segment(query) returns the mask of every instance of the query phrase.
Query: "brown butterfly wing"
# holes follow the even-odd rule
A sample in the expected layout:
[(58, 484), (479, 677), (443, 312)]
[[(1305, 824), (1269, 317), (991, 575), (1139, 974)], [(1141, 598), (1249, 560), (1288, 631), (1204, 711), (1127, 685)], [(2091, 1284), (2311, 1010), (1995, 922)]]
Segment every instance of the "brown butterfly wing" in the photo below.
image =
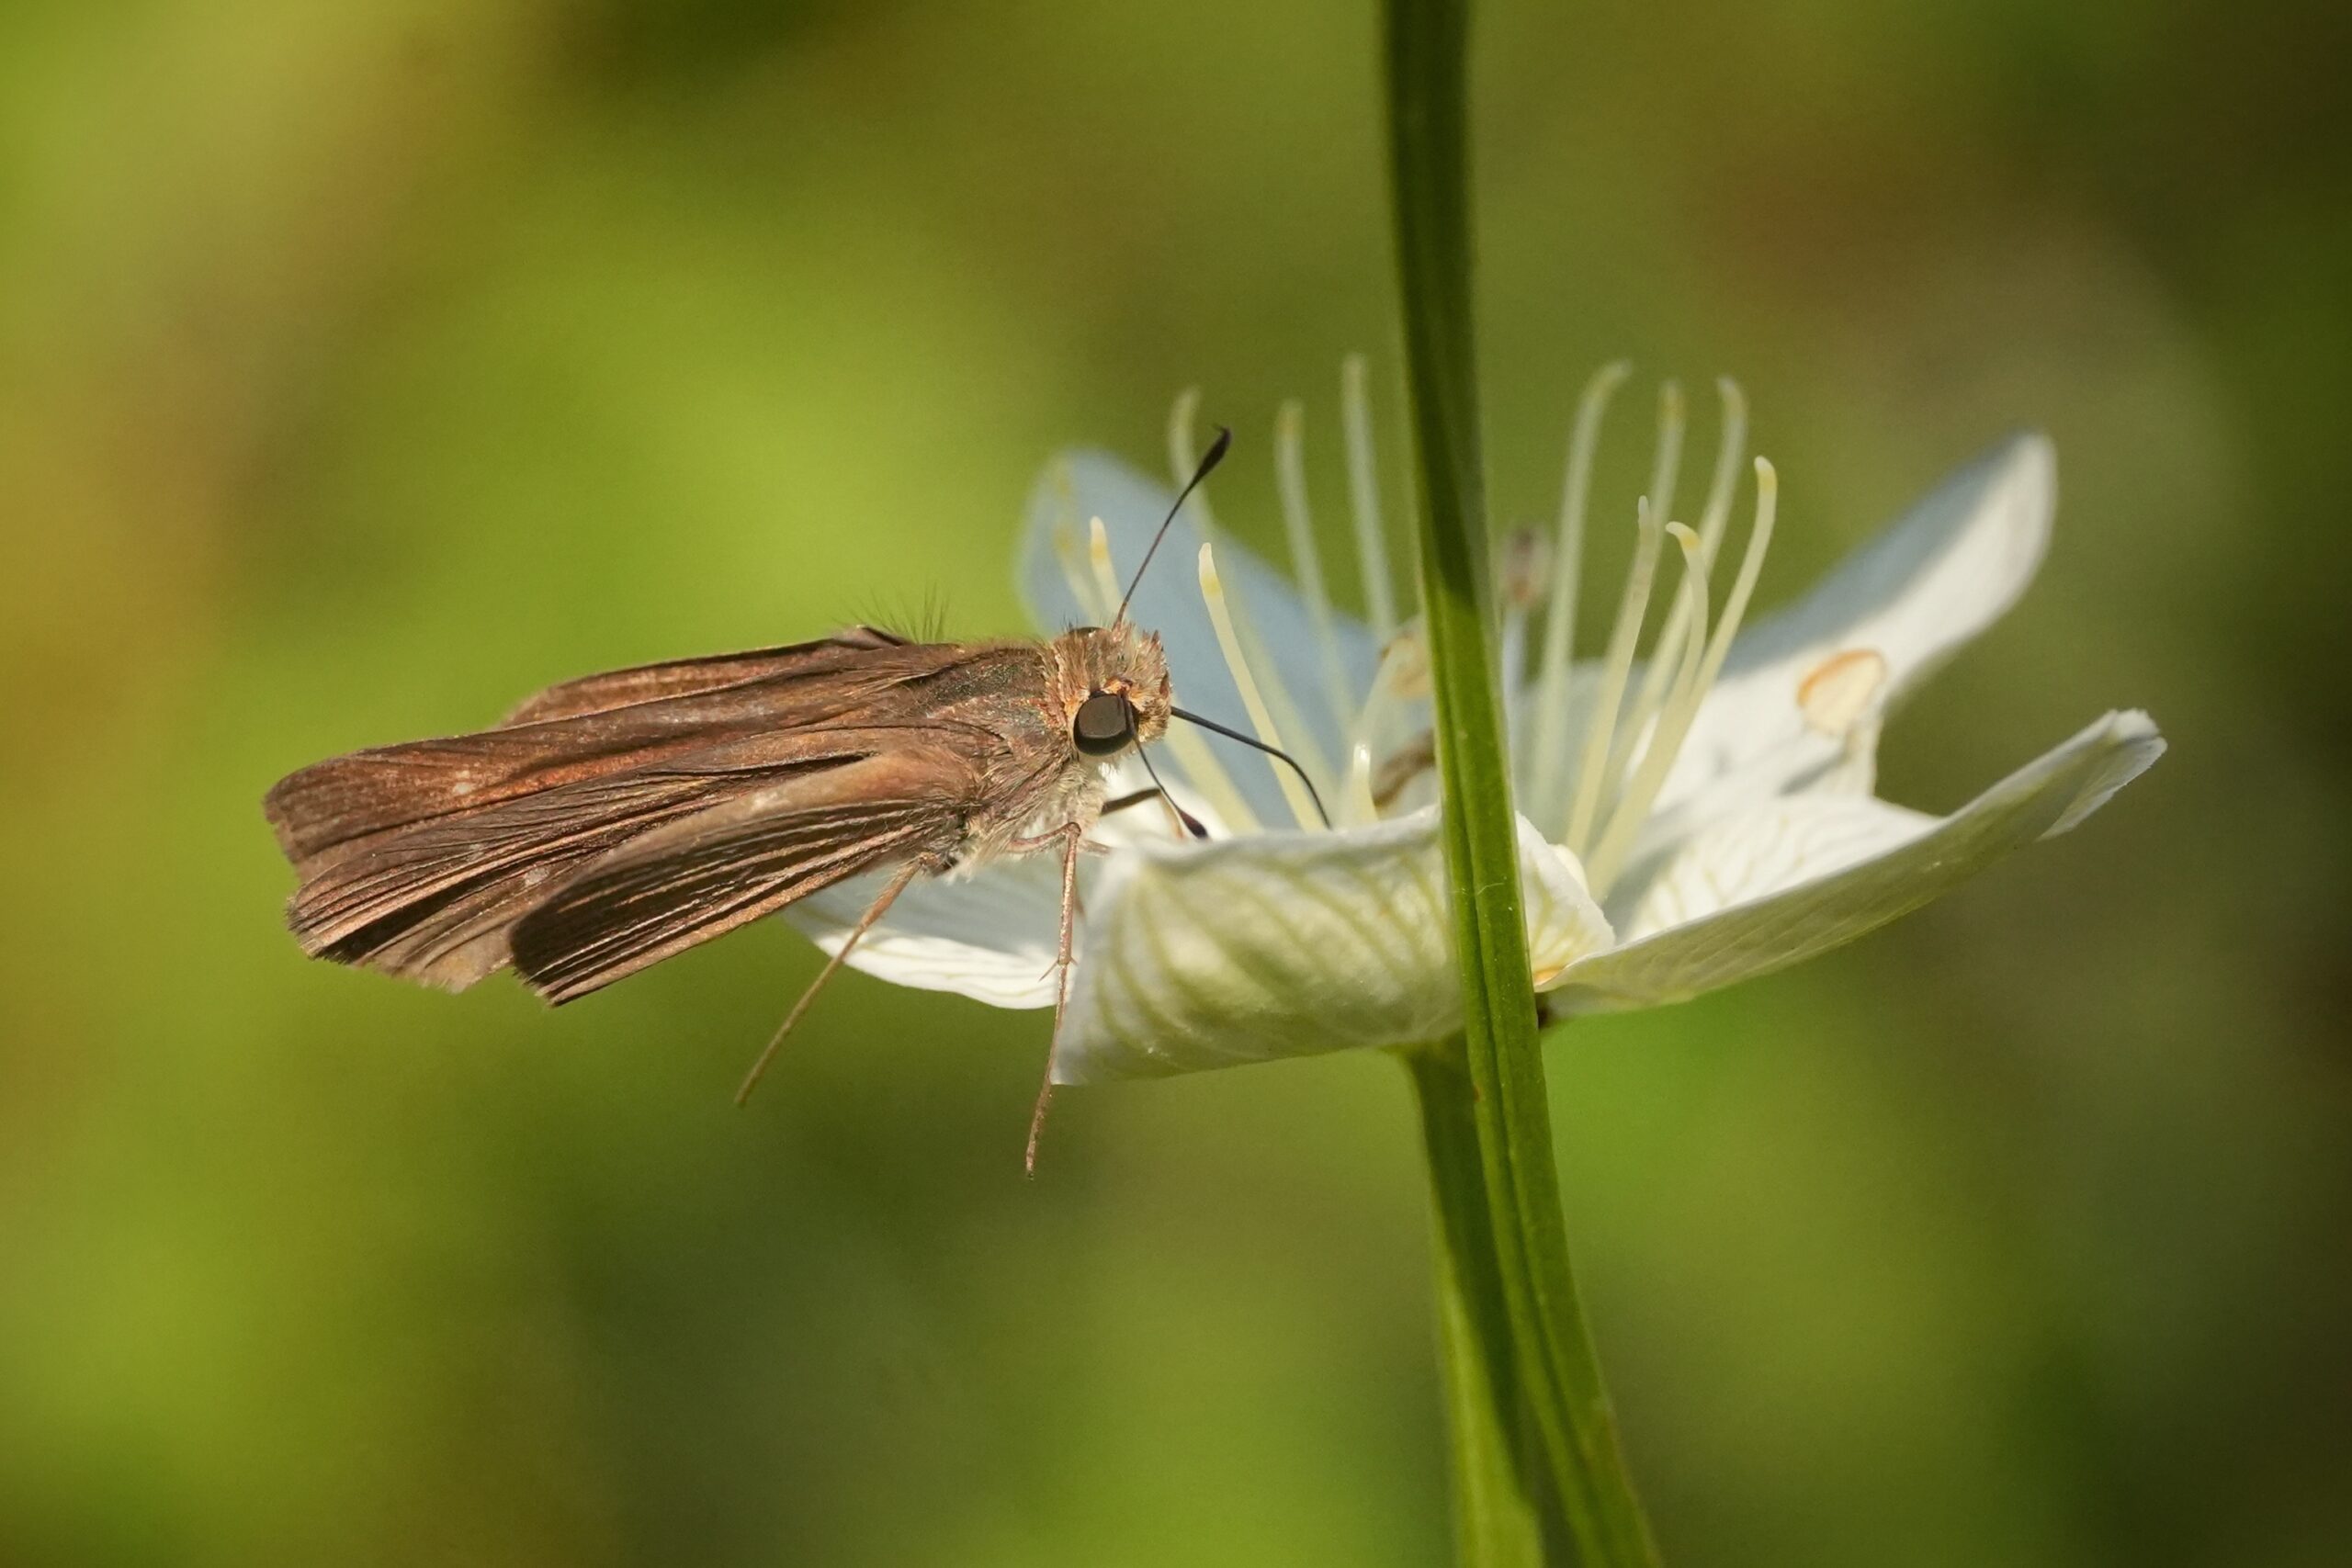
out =
[(673, 762), (718, 741), (808, 727), (900, 722), (922, 714), (922, 686), (958, 662), (960, 649), (945, 645), (905, 645), (863, 631), (794, 648), (593, 676), (540, 693), (497, 729), (363, 750), (325, 761), (290, 774), (270, 791), (264, 807), (285, 852), (307, 878), (330, 851), (366, 851), (379, 834), (497, 807), (511, 800), (638, 769)]
[(800, 782), (866, 778), (863, 766), (904, 746), (910, 731), (894, 728), (802, 731), (726, 742), (633, 772), (582, 778), (479, 809), (374, 834), (359, 844), (337, 846), (311, 864), (289, 908), (289, 923), (307, 952), (448, 988), (463, 988), (506, 964), (512, 927), (567, 875), (634, 841), (728, 804)]
[[(498, 729), (356, 752), (298, 771), (270, 791), (265, 808), (300, 879), (288, 922), (308, 953), (455, 989), (508, 964), (516, 925), (554, 892), (604, 860), (708, 813), (758, 796), (754, 816), (797, 818), (794, 826), (745, 833), (763, 891), (753, 900), (763, 911), (886, 858), (947, 853), (1007, 745), (974, 702), (1035, 668), (1035, 649), (1019, 645), (918, 645), (862, 627), (820, 642), (598, 675), (545, 691)], [(715, 892), (727, 840), (714, 818), (696, 829), (708, 842), (677, 868), (691, 883), (646, 931), (604, 931), (589, 901), (577, 904), (592, 954), (572, 958), (560, 922), (541, 928), (551, 995), (573, 996), (750, 918), (728, 919)], [(854, 818), (860, 802), (876, 807), (862, 830)]]
[(634, 837), (739, 793), (763, 786), (795, 768), (817, 768), (854, 760), (856, 755), (778, 755), (737, 743), (701, 753), (692, 767), (666, 765), (607, 776), (591, 776), (477, 809), (377, 832), (302, 863), (302, 881), (288, 908), (289, 924), (308, 953), (455, 989), (472, 984), (506, 963), (504, 933), (543, 886)]
[(519, 976), (553, 1003), (570, 1000), (869, 869), (915, 857), (944, 870), (962, 840), (965, 819), (983, 800), (983, 774), (967, 750), (919, 743), (876, 752), (851, 764), (782, 780), (636, 838), (573, 874), (537, 900), (512, 931), (512, 957)]
[(501, 724), (505, 728), (577, 717), (654, 701), (720, 692), (755, 682), (798, 680), (854, 671), (862, 655), (878, 649), (908, 647), (907, 639), (879, 628), (860, 626), (827, 638), (789, 646), (645, 665), (592, 675), (550, 686), (518, 705)]

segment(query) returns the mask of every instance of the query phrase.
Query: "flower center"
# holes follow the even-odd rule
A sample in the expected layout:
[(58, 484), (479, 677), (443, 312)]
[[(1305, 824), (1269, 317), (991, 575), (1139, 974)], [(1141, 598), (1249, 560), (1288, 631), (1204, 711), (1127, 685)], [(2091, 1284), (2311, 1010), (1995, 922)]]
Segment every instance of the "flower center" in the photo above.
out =
[[(1594, 895), (1602, 897), (1623, 869), (1738, 632), (1772, 537), (1778, 479), (1770, 462), (1757, 457), (1754, 516), (1734, 580), (1717, 607), (1712, 590), (1737, 491), (1747, 426), (1745, 398), (1732, 380), (1718, 379), (1722, 430), (1710, 485), (1694, 528), (1672, 517), (1686, 426), (1682, 392), (1673, 380), (1662, 384), (1649, 488), (1635, 508), (1634, 553), (1600, 659), (1578, 664), (1574, 651), (1593, 466), (1604, 413), (1630, 367), (1608, 365), (1587, 384), (1572, 427), (1560, 510), (1549, 550), (1520, 541), (1505, 554), (1511, 587), (1503, 653), (1506, 698), (1525, 734), (1513, 736), (1521, 809), (1583, 863)], [(1340, 826), (1365, 825), (1396, 805), (1435, 760), (1430, 729), (1414, 709), (1428, 694), (1428, 655), (1417, 622), (1400, 627), (1383, 529), (1363, 359), (1354, 355), (1342, 365), (1341, 407), (1352, 529), (1367, 616), (1384, 651), (1367, 692), (1355, 696), (1341, 652), (1306, 483), (1301, 405), (1287, 401), (1275, 419), (1274, 459), (1286, 538), (1316, 653), (1313, 670), (1281, 668), (1217, 570), (1210, 508), (1198, 493), (1185, 503), (1204, 540), (1197, 558), (1201, 593), (1225, 663), (1257, 738), (1293, 753), (1321, 791), (1336, 795)], [(1797, 698), (1809, 724), (1850, 728), (1884, 679), (1883, 660), (1858, 650), (1817, 669)], [(1074, 503), (1065, 475), (1065, 512), (1056, 534), (1063, 566), (1077, 600), (1106, 615), (1120, 599), (1103, 524), (1094, 519), (1082, 556)], [(1172, 727), (1166, 740), (1183, 777), (1231, 832), (1261, 831), (1261, 820), (1199, 736)], [(1284, 678), (1305, 678), (1345, 740), (1343, 758), (1326, 757)], [(1172, 410), (1168, 434), (1171, 469), (1182, 475), (1195, 468), (1194, 393), (1184, 394)], [(1669, 540), (1680, 564), (1670, 603), (1644, 650), (1643, 634)], [(1322, 826), (1305, 788), (1271, 758), (1267, 762), (1298, 828)], [(1528, 620), (1539, 614), (1544, 625), (1530, 670)]]
[[(1347, 750), (1340, 760), (1326, 755), (1284, 676), (1308, 676), (1274, 660), (1240, 598), (1228, 592), (1216, 561), (1214, 520), (1206, 500), (1197, 491), (1183, 504), (1204, 540), (1197, 561), (1200, 592), (1226, 666), (1257, 739), (1290, 753), (1337, 808), (1337, 826), (1363, 825), (1381, 814), (1374, 799), (1374, 761), (1403, 738), (1409, 702), (1427, 694), (1426, 661), (1414, 631), (1397, 631), (1395, 588), (1385, 550), (1363, 360), (1352, 355), (1342, 366), (1341, 402), (1353, 531), (1367, 615), (1387, 647), (1369, 691), (1360, 702), (1351, 691), (1314, 531), (1304, 470), (1302, 410), (1287, 402), (1277, 415), (1274, 445), (1277, 476), (1293, 570), (1306, 612), (1316, 656), (1311, 686)], [(1119, 598), (1105, 525), (1094, 518), (1081, 547), (1073, 487), (1066, 471), (1058, 481), (1064, 508), (1054, 530), (1057, 554), (1073, 597), (1099, 619)], [(1251, 833), (1265, 826), (1201, 736), (1173, 725), (1165, 737), (1180, 773), (1230, 832)], [(1167, 437), (1171, 466), (1190, 473), (1196, 466), (1195, 393), (1186, 392), (1172, 409)], [(1266, 759), (1295, 827), (1317, 831), (1325, 826), (1304, 785), (1283, 763)]]
[[(1593, 894), (1603, 897), (1623, 870), (1739, 629), (1770, 545), (1777, 502), (1777, 475), (1768, 460), (1755, 458), (1756, 504), (1747, 545), (1732, 585), (1710, 626), (1711, 580), (1728, 529), (1745, 445), (1746, 400), (1735, 382), (1720, 378), (1721, 434), (1711, 485), (1695, 530), (1670, 520), (1684, 434), (1684, 401), (1674, 381), (1662, 386), (1649, 491), (1636, 506), (1636, 547), (1599, 667), (1581, 671), (1574, 662), (1574, 622), (1594, 453), (1607, 405), (1626, 371), (1613, 364), (1595, 376), (1581, 399), (1573, 433), (1555, 550), (1559, 560), (1536, 688), (1526, 808), (1539, 822), (1556, 827), (1562, 844), (1583, 861)], [(1635, 660), (1664, 545), (1670, 537), (1681, 559), (1679, 587), (1649, 647), (1638, 685), (1633, 682)]]

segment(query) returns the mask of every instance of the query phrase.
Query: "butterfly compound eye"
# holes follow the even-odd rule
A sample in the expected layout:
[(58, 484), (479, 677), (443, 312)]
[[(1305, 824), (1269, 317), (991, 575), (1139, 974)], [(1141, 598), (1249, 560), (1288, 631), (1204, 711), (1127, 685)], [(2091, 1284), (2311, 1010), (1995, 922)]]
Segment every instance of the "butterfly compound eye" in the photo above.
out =
[(1135, 711), (1127, 698), (1116, 693), (1098, 693), (1086, 699), (1078, 709), (1072, 723), (1072, 740), (1080, 751), (1089, 756), (1102, 756), (1116, 752), (1133, 742), (1135, 736)]

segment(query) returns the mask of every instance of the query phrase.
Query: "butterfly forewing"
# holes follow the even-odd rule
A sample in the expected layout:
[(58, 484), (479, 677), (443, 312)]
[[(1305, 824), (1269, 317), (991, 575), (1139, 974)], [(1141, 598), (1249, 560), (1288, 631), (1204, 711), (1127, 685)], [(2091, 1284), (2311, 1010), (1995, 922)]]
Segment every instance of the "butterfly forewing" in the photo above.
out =
[[(301, 879), (288, 920), (309, 953), (458, 989), (509, 963), (515, 927), (552, 894), (611, 857), (628, 852), (634, 903), (626, 933), (583, 893), (572, 908), (595, 954), (572, 954), (551, 919), (536, 950), (565, 980), (549, 994), (575, 995), (752, 917), (729, 918), (708, 889), (733, 831), (763, 814), (793, 821), (769, 838), (747, 835), (763, 879), (737, 901), (759, 913), (883, 860), (948, 852), (1006, 743), (988, 724), (974, 723), (968, 694), (1023, 654), (1005, 649), (905, 644), (887, 634), (861, 627), (823, 642), (611, 673), (549, 688), (498, 729), (354, 753), (295, 773), (271, 791), (266, 809)], [(645, 881), (668, 852), (690, 849), (678, 872), (698, 880), (652, 916)], [(707, 817), (686, 838), (654, 837)], [(917, 800), (932, 807), (921, 825), (907, 816)]]
[(382, 832), (485, 810), (509, 799), (672, 761), (728, 739), (798, 728), (901, 722), (922, 705), (920, 689), (955, 664), (956, 649), (900, 645), (862, 629), (842, 637), (780, 649), (622, 671), (551, 687), (524, 705), (499, 728), (477, 733), (373, 749), (334, 758), (291, 774), (272, 789), (264, 805), (286, 852), (306, 877), (313, 857)]
[(637, 838), (569, 876), (540, 897), (513, 930), (512, 956), (519, 976), (553, 1002), (575, 998), (868, 869), (913, 858), (936, 872), (952, 863), (968, 813), (981, 802), (982, 776), (967, 756), (945, 747), (913, 745), (874, 753), (857, 761), (769, 785)]
[(644, 703), (729, 690), (752, 683), (835, 676), (854, 669), (862, 655), (877, 649), (908, 647), (906, 640), (878, 628), (858, 626), (833, 637), (795, 645), (639, 666), (582, 677), (548, 687), (517, 706), (502, 723), (510, 727), (577, 717)]
[(500, 936), (553, 881), (650, 831), (793, 777), (853, 766), (899, 739), (897, 733), (841, 730), (735, 739), (629, 771), (589, 776), (334, 847), (310, 862), (288, 915), (297, 935), (312, 953), (445, 986), (460, 988), (500, 966), (505, 954)]

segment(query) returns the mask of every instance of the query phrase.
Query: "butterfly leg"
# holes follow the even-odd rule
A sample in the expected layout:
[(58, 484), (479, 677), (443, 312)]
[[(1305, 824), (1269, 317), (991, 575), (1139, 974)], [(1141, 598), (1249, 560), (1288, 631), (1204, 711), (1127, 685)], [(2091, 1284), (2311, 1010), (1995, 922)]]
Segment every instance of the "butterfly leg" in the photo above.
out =
[(1086, 824), (1072, 822), (1030, 840), (1015, 840), (1015, 848), (1042, 848), (1057, 838), (1062, 843), (1062, 890), (1057, 964), (1057, 989), (1055, 1019), (1044, 1078), (1035, 1105), (1024, 1156), (1024, 1171), (1034, 1175), (1043, 1127), (1054, 1091), (1053, 1060), (1069, 996), (1077, 907), (1077, 872), (1079, 857), (1085, 841)]
[(744, 1078), (735, 1096), (736, 1105), (743, 1106), (759, 1084), (782, 1043), (806, 1011), (820, 990), (837, 971), (859, 942), (916, 876), (928, 869), (938, 869), (924, 856), (907, 860), (861, 916), (840, 946), (797, 1000)]
[(1131, 792), (1105, 801), (1098, 815), (1108, 816), (1164, 796), (1164, 792), (1156, 786)]

